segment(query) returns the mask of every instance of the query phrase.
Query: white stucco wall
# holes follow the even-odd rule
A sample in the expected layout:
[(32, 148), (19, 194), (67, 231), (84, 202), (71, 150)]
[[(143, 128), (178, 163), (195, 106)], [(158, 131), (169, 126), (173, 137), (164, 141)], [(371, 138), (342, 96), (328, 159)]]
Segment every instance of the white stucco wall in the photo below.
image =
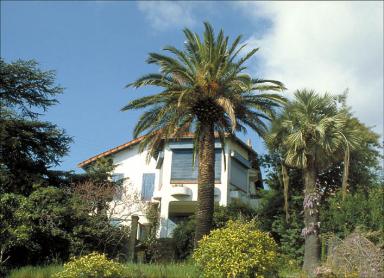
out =
[[(142, 187), (143, 175), (145, 173), (155, 173), (155, 188), (159, 184), (160, 172), (155, 166), (156, 161), (152, 158), (148, 164), (146, 160), (147, 151), (139, 153), (139, 147), (137, 145), (130, 148), (126, 149), (114, 154), (112, 157), (114, 165), (116, 165), (113, 174), (122, 174), (125, 179), (123, 186), (124, 186), (126, 196), (119, 201), (114, 201), (109, 205), (114, 210), (112, 218), (128, 219), (128, 222), (132, 214), (139, 215), (139, 223), (143, 224), (147, 223), (143, 209), (146, 203), (140, 200)], [(127, 204), (134, 201), (137, 204)]]
[[(164, 151), (164, 157), (162, 165), (160, 169), (156, 169), (156, 161), (152, 158), (148, 164), (146, 161), (146, 152), (139, 153), (139, 146), (136, 145), (116, 153), (112, 155), (113, 161), (116, 166), (113, 174), (121, 174), (128, 179), (124, 184), (127, 191), (128, 195), (136, 193), (140, 197), (144, 173), (154, 173), (155, 177), (154, 196), (153, 201), (160, 202), (160, 215), (162, 226), (167, 227), (172, 226), (172, 223), (168, 223), (169, 209), (170, 202), (185, 201), (197, 201), (197, 195), (198, 191), (197, 184), (182, 184), (182, 186), (190, 189), (190, 196), (171, 196), (176, 184), (171, 183), (172, 150), (166, 145)], [(231, 200), (230, 193), (231, 187), (229, 183), (231, 162), (231, 152), (236, 151), (246, 159), (248, 159), (248, 151), (244, 147), (232, 140), (227, 139), (224, 148), (227, 165), (224, 165), (224, 159), (221, 155), (221, 177), (220, 182), (214, 185), (220, 191), (220, 195), (215, 197), (215, 201), (224, 206), (228, 205)], [(130, 219), (130, 215), (133, 213), (139, 216), (139, 223), (143, 224), (147, 223), (144, 211), (140, 211), (142, 205), (134, 206), (128, 206), (129, 198), (128, 199), (119, 201), (119, 205), (113, 204), (116, 213), (112, 217), (117, 218)], [(247, 194), (247, 193), (242, 195), (242, 200)], [(164, 233), (169, 236), (169, 230)]]
[(117, 153), (113, 155), (113, 161), (116, 166), (114, 173), (119, 173), (123, 174), (126, 179), (128, 177), (137, 190), (141, 191), (142, 177), (143, 173), (156, 173), (155, 184), (159, 184), (159, 170), (155, 168), (156, 161), (153, 159), (151, 159), (149, 164), (146, 163), (146, 158), (147, 152), (145, 151), (139, 154), (139, 149), (138, 145), (132, 147)]

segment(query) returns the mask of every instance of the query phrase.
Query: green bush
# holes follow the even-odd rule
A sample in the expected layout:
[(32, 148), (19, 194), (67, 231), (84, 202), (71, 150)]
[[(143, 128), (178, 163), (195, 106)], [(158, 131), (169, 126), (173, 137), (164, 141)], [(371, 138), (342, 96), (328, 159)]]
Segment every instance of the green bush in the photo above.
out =
[(58, 264), (66, 261), (71, 257), (90, 253), (94, 251), (106, 254), (110, 257), (124, 257), (129, 236), (129, 228), (124, 226), (116, 227), (111, 224), (105, 214), (92, 214), (83, 202), (73, 194), (64, 189), (49, 186), (38, 188), (27, 197), (12, 193), (0, 194), (0, 241), (3, 252), (3, 258), (9, 258), (4, 264), (0, 264), (0, 277), (9, 269), (29, 265), (44, 265), (53, 263)]
[[(175, 255), (178, 260), (186, 260), (192, 254), (194, 245), (195, 223), (195, 219), (193, 215), (186, 220), (178, 224), (174, 230), (172, 236), (174, 240), (175, 244)], [(220, 228), (224, 227), (229, 220), (236, 220), (240, 219), (245, 220), (249, 220), (253, 219), (256, 215), (256, 211), (245, 204), (239, 201), (233, 201), (227, 206), (221, 206), (215, 205), (213, 219), (213, 229)]]
[(280, 253), (296, 261), (301, 264), (303, 260), (304, 250), (304, 239), (301, 235), (301, 231), (303, 227), (302, 220), (299, 215), (299, 213), (292, 211), (289, 219), (287, 222), (284, 215), (275, 216), (274, 220), (272, 224), (272, 232), (278, 235), (276, 241), (279, 246), (279, 253)]
[(175, 254), (177, 259), (180, 260), (184, 260), (188, 258), (192, 253), (194, 245), (195, 223), (195, 218), (191, 216), (188, 220), (184, 221), (177, 225), (173, 232), (172, 236), (174, 240), (175, 244)]
[(340, 238), (344, 238), (347, 236), (357, 228), (369, 238), (369, 239), (382, 248), (384, 247), (384, 186), (372, 186), (367, 193), (362, 191), (348, 194), (343, 201), (341, 194), (339, 193), (328, 199), (326, 205), (320, 210), (321, 226), (321, 233), (331, 233)]
[(229, 220), (240, 220), (238, 219), (246, 220), (250, 220), (256, 217), (256, 210), (250, 207), (246, 204), (242, 202), (237, 200), (233, 200), (228, 206), (215, 206), (213, 218), (213, 228), (220, 228), (224, 227)]
[(115, 278), (124, 277), (124, 266), (121, 264), (112, 260), (107, 259), (104, 254), (99, 254), (95, 252), (90, 254), (82, 257), (76, 258), (72, 258), (68, 263), (64, 264), (64, 270), (54, 275), (53, 277), (58, 278)]
[(198, 247), (194, 252), (193, 257), (197, 265), (202, 271), (205, 277), (270, 277), (275, 270), (277, 257), (276, 248), (276, 244), (269, 234), (256, 229), (254, 221), (246, 222), (230, 220), (224, 228), (213, 230), (209, 235), (204, 237), (199, 243)]

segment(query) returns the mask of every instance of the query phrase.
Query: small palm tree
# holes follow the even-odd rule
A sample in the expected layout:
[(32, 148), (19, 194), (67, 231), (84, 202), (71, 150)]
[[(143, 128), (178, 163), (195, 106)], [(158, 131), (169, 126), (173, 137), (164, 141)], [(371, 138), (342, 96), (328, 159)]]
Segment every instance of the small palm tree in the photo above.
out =
[[(319, 216), (318, 211), (319, 199), (317, 181), (318, 174), (329, 167), (335, 162), (344, 160), (343, 192), (346, 192), (350, 149), (357, 145), (358, 141), (356, 131), (350, 123), (350, 118), (346, 108), (338, 108), (336, 98), (327, 94), (321, 96), (312, 91), (303, 90), (295, 92), (295, 99), (287, 104), (282, 114), (272, 122), (271, 130), (266, 141), (271, 149), (281, 154), (283, 179), (285, 186), (285, 196), (287, 192), (287, 167), (302, 169), (304, 184), (304, 225), (303, 234), (305, 238), (304, 263), (303, 267), (306, 272), (311, 273), (319, 261), (320, 257), (319, 233)], [(287, 195), (284, 200), (287, 201)]]
[(171, 138), (179, 138), (187, 132), (194, 132), (194, 153), (198, 160), (198, 205), (197, 209), (195, 243), (211, 230), (214, 200), (214, 150), (215, 132), (223, 145), (225, 134), (237, 131), (245, 131), (245, 126), (249, 126), (259, 134), (263, 136), (267, 129), (265, 122), (273, 117), (275, 108), (286, 100), (276, 93), (259, 93), (263, 91), (280, 91), (284, 88), (282, 83), (278, 81), (251, 78), (248, 74), (243, 73), (246, 68), (244, 64), (259, 49), (253, 49), (243, 57), (237, 58), (246, 45), (239, 46), (242, 36), (238, 36), (230, 45), (229, 39), (221, 30), (215, 39), (214, 30), (209, 23), (205, 23), (205, 30), (203, 38), (187, 29), (183, 30), (186, 38), (184, 51), (171, 46), (163, 48), (173, 55), (169, 56), (156, 53), (150, 53), (147, 62), (160, 66), (160, 72), (146, 75), (128, 85), (137, 88), (145, 86), (155, 86), (161, 88), (159, 93), (133, 100), (121, 110), (149, 108), (140, 118), (134, 130), (134, 138), (143, 133), (147, 134), (141, 144), (141, 150), (148, 149), (149, 156), (154, 156), (163, 142)]

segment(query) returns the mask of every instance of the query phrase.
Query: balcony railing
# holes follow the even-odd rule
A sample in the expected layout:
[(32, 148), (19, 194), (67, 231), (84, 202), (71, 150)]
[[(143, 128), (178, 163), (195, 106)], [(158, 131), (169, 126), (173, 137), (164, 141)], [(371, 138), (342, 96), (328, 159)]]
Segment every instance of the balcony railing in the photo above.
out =
[(170, 195), (176, 197), (183, 197), (192, 196), (192, 190), (190, 188), (183, 186), (173, 186), (171, 189)]

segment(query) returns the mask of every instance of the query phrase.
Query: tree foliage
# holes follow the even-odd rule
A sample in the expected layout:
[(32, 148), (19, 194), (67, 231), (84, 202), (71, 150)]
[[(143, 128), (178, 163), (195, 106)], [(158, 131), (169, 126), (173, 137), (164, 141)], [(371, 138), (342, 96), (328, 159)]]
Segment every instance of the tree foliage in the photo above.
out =
[(303, 206), (304, 218), (304, 227), (301, 234), (305, 237), (304, 260), (303, 269), (308, 273), (312, 273), (320, 260), (319, 225), (319, 207), (321, 199), (319, 180), (319, 173), (330, 168), (336, 162), (343, 161), (343, 174), (341, 186), (344, 198), (347, 194), (350, 159), (350, 152), (359, 145), (359, 127), (352, 122), (346, 107), (338, 107), (339, 99), (328, 94), (320, 95), (310, 90), (299, 90), (295, 92), (295, 99), (289, 102), (282, 113), (272, 123), (271, 131), (268, 135), (267, 142), (272, 151), (276, 151), (281, 157), (282, 178), (284, 190), (286, 219), (289, 220), (288, 207), (288, 174), (287, 167), (294, 168), (302, 170), (304, 194)]
[(171, 138), (178, 140), (186, 133), (194, 132), (194, 153), (198, 158), (199, 162), (198, 171), (198, 201), (195, 245), (201, 237), (211, 229), (214, 203), (214, 148), (215, 132), (223, 146), (225, 136), (239, 131), (245, 133), (247, 125), (262, 137), (267, 130), (266, 122), (273, 118), (275, 111), (286, 100), (280, 95), (275, 93), (284, 89), (283, 84), (279, 81), (257, 78), (253, 78), (244, 71), (248, 68), (244, 65), (259, 49), (253, 49), (241, 57), (241, 52), (247, 45), (242, 43), (239, 35), (232, 43), (222, 30), (216, 36), (212, 27), (209, 23), (204, 23), (205, 29), (202, 37), (188, 29), (184, 29), (184, 34), (186, 38), (184, 49), (180, 50), (172, 46), (166, 46), (163, 50), (171, 55), (150, 53), (147, 62), (159, 66), (159, 72), (145, 75), (128, 85), (135, 88), (154, 86), (161, 92), (136, 99), (128, 103), (122, 110), (147, 109), (141, 116), (136, 124), (134, 131), (134, 138), (141, 134), (146, 134), (145, 138), (141, 142), (141, 149), (148, 148), (148, 158), (156, 156), (163, 143)]
[(340, 193), (338, 193), (328, 199), (321, 210), (321, 229), (323, 233), (332, 234), (340, 238), (344, 238), (357, 229), (374, 242), (383, 248), (384, 246), (384, 186), (371, 186), (367, 192), (360, 190), (348, 195), (343, 201)]
[[(349, 191), (343, 203), (340, 191), (342, 182), (344, 166), (342, 161), (332, 163), (327, 169), (319, 172), (317, 186), (321, 193), (320, 214), (320, 228), (323, 235), (322, 242), (325, 243), (324, 238), (330, 233), (343, 238), (358, 227), (362, 228), (368, 237), (376, 243), (380, 242), (379, 237), (383, 235), (377, 227), (367, 223), (372, 223), (370, 213), (376, 210), (371, 207), (384, 202), (377, 191), (382, 185), (382, 169), (380, 164), (382, 160), (381, 147), (378, 141), (379, 136), (357, 119), (351, 116), (349, 120), (359, 130), (360, 144), (353, 149), (350, 154), (350, 164), (348, 184)], [(271, 232), (274, 238), (279, 244), (279, 250), (285, 255), (302, 263), (302, 245), (303, 239), (300, 234), (303, 227), (301, 214), (303, 198), (302, 193), (303, 178), (300, 169), (292, 169), (288, 171), (290, 185), (288, 190), (289, 214), (289, 221), (285, 221), (284, 200), (284, 188), (281, 170), (281, 157), (276, 151), (260, 157), (260, 163), (265, 171), (265, 182), (270, 189), (261, 193), (261, 204), (257, 213), (261, 229)], [(381, 223), (377, 219), (375, 223)]]
[(18, 116), (22, 117), (35, 118), (40, 115), (38, 111), (34, 111), (36, 108), (45, 111), (51, 106), (58, 103), (56, 97), (63, 92), (63, 88), (55, 84), (55, 72), (51, 70), (49, 71), (44, 71), (38, 68), (38, 63), (33, 60), (18, 60), (11, 63), (7, 63), (2, 59), (0, 59), (0, 87), (1, 107), (2, 109), (6, 108), (16, 112)]
[[(295, 99), (288, 104), (280, 116), (274, 120), (267, 142), (271, 150), (278, 152), (281, 156), (283, 167), (288, 167), (300, 169), (307, 169), (311, 162), (315, 164), (317, 171), (323, 171), (327, 169), (336, 162), (344, 161), (344, 174), (348, 174), (350, 157), (350, 152), (359, 146), (360, 140), (358, 135), (362, 127), (357, 121), (352, 120), (345, 107), (339, 108), (337, 104), (338, 98), (327, 94), (320, 95), (308, 90), (299, 90), (295, 92)], [(348, 175), (343, 177), (343, 187), (347, 183)]]
[(20, 60), (9, 64), (0, 59), (0, 107), (1, 111), (0, 118), (0, 179), (1, 185), (0, 192), (11, 192), (25, 194), (31, 193), (34, 185), (40, 185), (46, 183), (48, 179), (56, 174), (48, 169), (59, 164), (62, 157), (68, 152), (71, 139), (64, 131), (53, 124), (39, 120), (39, 109), (45, 111), (58, 101), (54, 98), (64, 90), (55, 84), (55, 75), (53, 71), (43, 71), (38, 68), (38, 64), (34, 61), (24, 61)]
[[(164, 50), (172, 56), (155, 53), (150, 53), (147, 62), (159, 66), (160, 73), (147, 74), (127, 86), (136, 88), (154, 86), (160, 89), (159, 93), (135, 99), (122, 108), (123, 111), (135, 109), (149, 108), (142, 115), (135, 127), (134, 136), (144, 133), (148, 135), (142, 142), (142, 146), (148, 146), (152, 155), (156, 154), (157, 148), (163, 139), (181, 137), (185, 132), (194, 131), (196, 140), (200, 139), (199, 135), (202, 127), (208, 118), (214, 125), (214, 129), (224, 139), (224, 132), (245, 131), (245, 126), (249, 126), (262, 136), (268, 130), (264, 120), (270, 120), (274, 113), (274, 109), (286, 100), (279, 94), (265, 92), (269, 91), (280, 91), (284, 89), (283, 84), (279, 81), (256, 78), (252, 78), (249, 74), (245, 73), (246, 68), (245, 64), (259, 49), (253, 49), (241, 58), (239, 54), (247, 45), (240, 42), (243, 37), (239, 36), (230, 44), (228, 38), (221, 29), (216, 38), (212, 27), (209, 23), (205, 23), (205, 30), (203, 38), (188, 29), (183, 29), (186, 38), (185, 49), (180, 50), (172, 46), (164, 46)], [(195, 148), (199, 147), (196, 143)]]
[[(53, 71), (41, 71), (35, 61), (17, 61), (9, 64), (0, 59), (0, 106), (1, 110), (0, 121), (0, 272), (10, 266), (19, 266), (29, 264), (41, 264), (66, 261), (70, 256), (84, 254), (94, 251), (102, 252), (114, 257), (124, 256), (129, 232), (126, 228), (112, 226), (106, 212), (107, 202), (111, 200), (116, 187), (119, 183), (111, 181), (110, 171), (114, 168), (110, 161), (101, 160), (90, 166), (87, 173), (82, 175), (69, 172), (51, 170), (51, 167), (58, 165), (62, 157), (68, 152), (71, 139), (64, 131), (53, 124), (39, 119), (40, 114), (57, 102), (56, 96), (64, 90), (55, 84), (55, 75)], [(93, 198), (85, 198), (85, 191), (78, 190), (81, 184), (92, 184), (86, 193)], [(96, 188), (104, 190), (108, 189), (110, 194), (98, 194)]]

